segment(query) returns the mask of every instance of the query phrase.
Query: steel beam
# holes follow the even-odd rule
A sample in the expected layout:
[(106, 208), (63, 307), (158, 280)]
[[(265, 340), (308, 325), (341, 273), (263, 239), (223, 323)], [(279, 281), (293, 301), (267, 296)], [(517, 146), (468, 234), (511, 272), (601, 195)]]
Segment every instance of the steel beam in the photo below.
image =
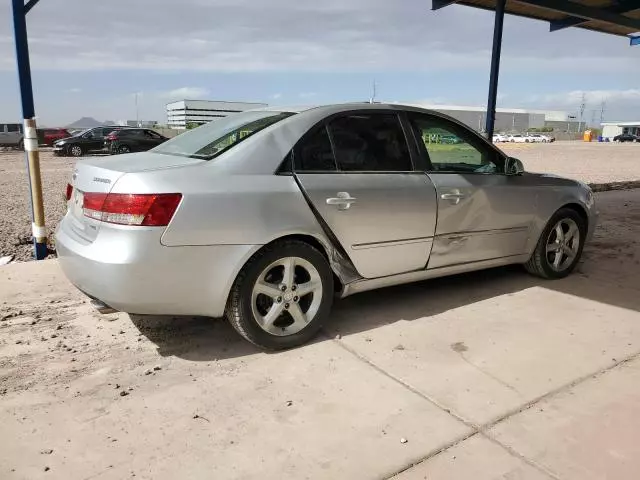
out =
[(458, 3), (458, 0), (432, 0), (432, 10), (437, 10), (448, 6), (454, 4)]
[(635, 19), (631, 18), (599, 8), (590, 7), (565, 0), (512, 0), (518, 3), (534, 6), (576, 17), (581, 18), (587, 21), (598, 21), (628, 28), (640, 31), (640, 19)]
[[(610, 13), (621, 14), (640, 9), (640, 1), (636, 0), (619, 0), (617, 4), (602, 9)], [(575, 17), (566, 17), (559, 20), (550, 21), (550, 32), (558, 31), (563, 29), (580, 25), (589, 21), (583, 18)]]
[(26, 14), (40, 1), (38, 0), (29, 0), (24, 6), (24, 13)]
[(493, 42), (491, 63), (489, 87), (486, 122), (486, 134), (489, 141), (492, 141), (495, 125), (496, 107), (500, 64), (503, 30), (506, 0), (497, 0), (496, 4), (494, 28)]
[(32, 215), (32, 233), (34, 245), (34, 255), (37, 260), (42, 260), (48, 255), (47, 242), (47, 232), (45, 224), (38, 144), (36, 129), (35, 113), (29, 55), (25, 7), (24, 0), (12, 0), (13, 20), (17, 67), (23, 116), (23, 141), (26, 157), (26, 166), (29, 179), (29, 185)]

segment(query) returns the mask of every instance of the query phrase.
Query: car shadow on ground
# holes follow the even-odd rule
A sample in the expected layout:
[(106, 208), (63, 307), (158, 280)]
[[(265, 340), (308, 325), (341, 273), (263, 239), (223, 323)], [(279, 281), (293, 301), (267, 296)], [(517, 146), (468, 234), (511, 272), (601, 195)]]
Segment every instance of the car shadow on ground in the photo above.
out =
[[(609, 271), (598, 268), (607, 260), (607, 256), (591, 251), (586, 253), (587, 261), (579, 266), (574, 274), (562, 280), (544, 280), (528, 275), (521, 266), (504, 267), (392, 287), (360, 294), (335, 302), (330, 318), (316, 341), (325, 341), (337, 334), (348, 335), (370, 330), (401, 321), (411, 321), (432, 316), (489, 299), (510, 295), (534, 287), (540, 287), (598, 302), (633, 310), (640, 311), (640, 298), (637, 287), (640, 283), (640, 269), (618, 282)], [(216, 359), (240, 357), (261, 351), (240, 337), (225, 320), (200, 317), (150, 316), (131, 315), (131, 319), (141, 333), (157, 345), (158, 353), (163, 356), (174, 356), (193, 361), (210, 361)]]
[(157, 346), (158, 353), (163, 357), (174, 356), (192, 361), (212, 361), (227, 358), (234, 358), (256, 353), (259, 349), (239, 336), (226, 320), (207, 317), (143, 315), (129, 314), (131, 321), (139, 331)]

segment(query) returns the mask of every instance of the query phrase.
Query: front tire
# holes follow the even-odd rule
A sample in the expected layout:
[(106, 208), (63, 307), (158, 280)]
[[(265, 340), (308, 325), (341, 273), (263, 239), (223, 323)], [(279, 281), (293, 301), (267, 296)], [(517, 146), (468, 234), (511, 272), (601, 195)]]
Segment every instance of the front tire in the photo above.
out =
[(125, 145), (120, 145), (117, 149), (117, 153), (120, 154), (126, 154), (131, 152), (131, 148), (129, 146)]
[(587, 232), (586, 222), (580, 214), (571, 208), (562, 208), (554, 214), (543, 231), (531, 257), (525, 265), (526, 270), (532, 274), (547, 279), (558, 279), (566, 277), (572, 272), (579, 261), (582, 253)]
[(226, 317), (237, 332), (250, 342), (264, 349), (277, 350), (295, 347), (306, 343), (317, 334), (330, 311), (333, 301), (333, 275), (329, 265), (322, 253), (309, 244), (295, 240), (279, 241), (266, 247), (254, 255), (247, 263), (238, 276), (231, 290), (226, 310)]
[(79, 145), (72, 145), (67, 149), (68, 155), (69, 155), (73, 157), (81, 157), (84, 153), (82, 147)]

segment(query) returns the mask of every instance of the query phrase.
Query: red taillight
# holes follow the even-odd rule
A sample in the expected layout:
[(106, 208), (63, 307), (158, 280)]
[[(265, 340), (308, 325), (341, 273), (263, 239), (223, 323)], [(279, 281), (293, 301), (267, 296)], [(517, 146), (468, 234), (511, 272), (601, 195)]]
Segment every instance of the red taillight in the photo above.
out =
[(71, 184), (67, 184), (66, 189), (66, 199), (68, 202), (71, 198), (73, 191), (73, 187)]
[(113, 132), (106, 136), (106, 140), (112, 141), (117, 139), (117, 136), (115, 132)]
[(83, 205), (84, 216), (105, 222), (126, 225), (153, 226), (164, 226), (168, 225), (176, 210), (182, 198), (182, 194), (125, 194), (85, 193)]

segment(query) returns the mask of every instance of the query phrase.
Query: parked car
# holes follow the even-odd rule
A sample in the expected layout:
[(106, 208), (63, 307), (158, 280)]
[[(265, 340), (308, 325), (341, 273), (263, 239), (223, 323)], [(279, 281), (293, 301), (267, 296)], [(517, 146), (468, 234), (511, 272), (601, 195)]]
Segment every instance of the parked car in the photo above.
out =
[(511, 134), (507, 136), (507, 141), (511, 143), (525, 143), (525, 138), (523, 135), (519, 134)]
[(40, 143), (49, 146), (53, 146), (54, 142), (71, 136), (70, 132), (66, 129), (62, 128), (38, 128), (38, 137)]
[(525, 137), (525, 142), (528, 143), (548, 143), (548, 138), (545, 136), (540, 134), (534, 133), (527, 133)]
[(53, 146), (55, 155), (62, 155), (78, 157), (88, 153), (97, 152), (102, 152), (104, 147), (104, 142), (107, 135), (117, 130), (129, 128), (122, 126), (101, 126), (88, 129), (77, 133), (70, 137), (55, 141)]
[(17, 148), (21, 150), (24, 148), (23, 131), (23, 125), (20, 123), (0, 123), (0, 147), (10, 147)]
[(640, 136), (629, 133), (624, 133), (614, 137), (613, 140), (615, 142), (636, 142), (640, 141)]
[[(397, 105), (353, 104), (301, 109), (270, 108), (234, 114), (177, 136), (147, 152), (77, 161), (67, 193), (68, 210), (56, 232), (56, 244), (60, 265), (71, 282), (101, 305), (134, 314), (225, 316), (242, 336), (260, 347), (277, 350), (309, 342), (327, 318), (335, 299), (372, 289), (509, 264), (523, 264), (529, 272), (551, 280), (569, 275), (579, 261), (585, 242), (592, 236), (597, 218), (593, 192), (584, 183), (552, 175), (525, 172), (522, 163), (506, 154), (464, 124), (439, 112)], [(431, 143), (427, 140), (438, 133), (456, 137), (455, 144)]]
[(121, 154), (145, 151), (149, 150), (168, 140), (168, 138), (150, 129), (134, 128), (115, 130), (105, 137), (104, 147), (110, 154)]
[(506, 142), (508, 141), (508, 137), (506, 135), (502, 134), (494, 134), (492, 139), (493, 143), (499, 143)]

